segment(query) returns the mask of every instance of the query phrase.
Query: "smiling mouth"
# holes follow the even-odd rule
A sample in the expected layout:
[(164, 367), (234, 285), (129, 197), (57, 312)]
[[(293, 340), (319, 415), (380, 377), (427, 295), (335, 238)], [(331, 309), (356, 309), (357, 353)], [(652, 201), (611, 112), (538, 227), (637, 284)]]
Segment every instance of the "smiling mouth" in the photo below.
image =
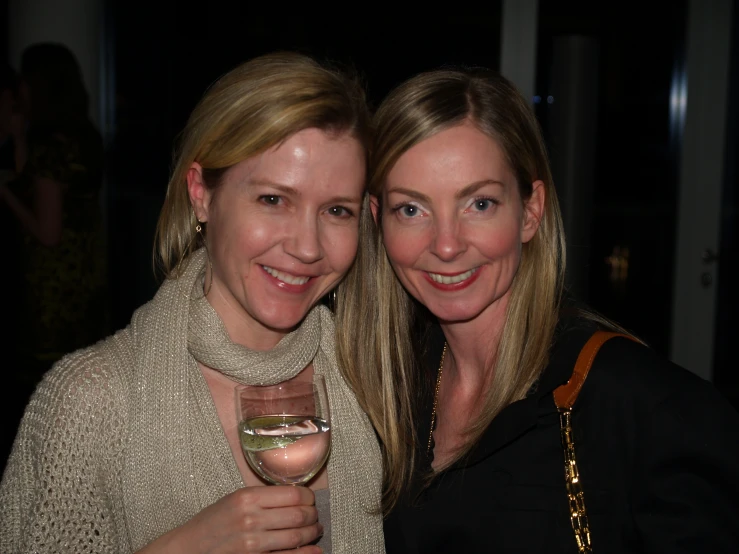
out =
[(437, 283), (442, 284), (448, 285), (460, 283), (468, 279), (478, 271), (480, 267), (477, 267), (463, 273), (455, 275), (444, 275), (430, 272), (426, 272), (432, 280)]
[(302, 285), (306, 283), (310, 280), (310, 277), (306, 277), (304, 276), (300, 277), (291, 275), (277, 270), (267, 266), (262, 265), (262, 268), (269, 274), (275, 278), (288, 284), (293, 285)]

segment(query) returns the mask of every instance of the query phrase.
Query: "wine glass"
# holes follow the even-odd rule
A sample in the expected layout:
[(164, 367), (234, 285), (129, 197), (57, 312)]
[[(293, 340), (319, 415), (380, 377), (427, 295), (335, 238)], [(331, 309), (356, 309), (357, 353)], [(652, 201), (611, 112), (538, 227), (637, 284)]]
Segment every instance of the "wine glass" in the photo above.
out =
[(240, 443), (246, 460), (254, 472), (271, 484), (284, 485), (303, 485), (312, 479), (326, 462), (330, 449), (330, 414), (325, 379), (320, 375), (314, 375), (311, 381), (287, 382), (270, 386), (237, 386), (235, 394)]

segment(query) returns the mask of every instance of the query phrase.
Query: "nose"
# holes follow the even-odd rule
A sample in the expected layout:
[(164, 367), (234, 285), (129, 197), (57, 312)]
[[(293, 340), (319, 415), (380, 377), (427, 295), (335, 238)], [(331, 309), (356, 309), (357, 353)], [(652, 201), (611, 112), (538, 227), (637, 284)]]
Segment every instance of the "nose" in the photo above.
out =
[(445, 218), (441, 219), (437, 219), (434, 224), (434, 236), (430, 247), (431, 252), (441, 260), (446, 262), (450, 262), (454, 260), (465, 252), (467, 248), (467, 244), (462, 235), (459, 221), (455, 218)]
[(290, 237), (285, 242), (285, 251), (296, 259), (305, 264), (315, 263), (324, 257), (323, 246), (321, 240), (320, 223), (318, 217), (306, 214), (301, 217), (297, 217), (291, 227)]

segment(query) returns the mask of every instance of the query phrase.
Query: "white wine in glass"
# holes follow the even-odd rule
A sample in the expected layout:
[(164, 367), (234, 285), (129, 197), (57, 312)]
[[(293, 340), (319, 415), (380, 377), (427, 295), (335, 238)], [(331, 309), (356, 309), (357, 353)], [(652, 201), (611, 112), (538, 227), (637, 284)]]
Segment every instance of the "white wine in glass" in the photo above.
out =
[(325, 463), (330, 451), (330, 413), (324, 376), (314, 375), (311, 381), (288, 382), (270, 386), (237, 386), (236, 391), (236, 405), (240, 443), (246, 459), (253, 471), (271, 484), (284, 485), (304, 485), (314, 477)]

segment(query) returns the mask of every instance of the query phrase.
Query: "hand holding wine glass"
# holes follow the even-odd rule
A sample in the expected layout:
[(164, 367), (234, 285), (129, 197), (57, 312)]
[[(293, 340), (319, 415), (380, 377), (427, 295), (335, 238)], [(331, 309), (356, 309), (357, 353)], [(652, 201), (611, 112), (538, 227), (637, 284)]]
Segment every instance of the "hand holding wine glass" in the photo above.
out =
[[(237, 386), (235, 395), (240, 443), (246, 459), (253, 471), (271, 484), (304, 485), (316, 475), (327, 459), (330, 448), (330, 415), (325, 383), (322, 376), (314, 376), (311, 381), (291, 382), (270, 386)], [(184, 525), (162, 536), (137, 554), (156, 554), (175, 551), (185, 554), (205, 551), (221, 554), (283, 551), (313, 553), (321, 550), (315, 543), (322, 530), (313, 501), (313, 492), (304, 487), (265, 487), (257, 486), (239, 489), (203, 510)]]
[(324, 529), (318, 522), (313, 493), (306, 487), (272, 487), (257, 486), (240, 488), (204, 509), (187, 522), (160, 537), (136, 554), (165, 554), (173, 552), (180, 554), (256, 554), (286, 552), (293, 554), (318, 554), (322, 551), (315, 543)]
[(240, 386), (236, 388), (236, 404), (240, 443), (247, 462), (255, 473), (271, 484), (284, 485), (304, 485), (316, 475), (328, 457), (330, 446), (330, 414), (324, 376), (314, 375), (311, 381), (293, 381), (270, 386)]

